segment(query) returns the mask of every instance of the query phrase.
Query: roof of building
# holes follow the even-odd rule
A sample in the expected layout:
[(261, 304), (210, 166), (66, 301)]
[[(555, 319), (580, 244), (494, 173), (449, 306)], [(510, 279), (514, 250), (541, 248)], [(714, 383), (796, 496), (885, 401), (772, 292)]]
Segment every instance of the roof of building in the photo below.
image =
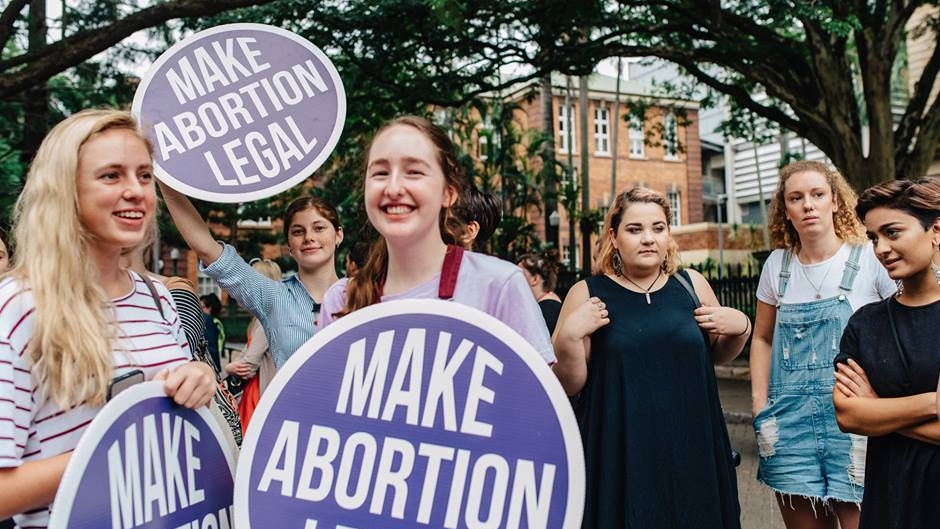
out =
[[(698, 108), (698, 102), (671, 96), (663, 89), (657, 87), (621, 79), (620, 86), (621, 100), (627, 100), (633, 98), (641, 98), (654, 99), (658, 102), (689, 108)], [(589, 98), (614, 100), (617, 90), (617, 81), (616, 77), (593, 72), (588, 78)], [(518, 86), (507, 95), (511, 99), (515, 99), (532, 90), (538, 88), (539, 82), (536, 78)], [(567, 76), (559, 73), (552, 73), (552, 84), (555, 94), (564, 94), (567, 88)], [(570, 76), (572, 89), (576, 92), (578, 85), (578, 76)]]

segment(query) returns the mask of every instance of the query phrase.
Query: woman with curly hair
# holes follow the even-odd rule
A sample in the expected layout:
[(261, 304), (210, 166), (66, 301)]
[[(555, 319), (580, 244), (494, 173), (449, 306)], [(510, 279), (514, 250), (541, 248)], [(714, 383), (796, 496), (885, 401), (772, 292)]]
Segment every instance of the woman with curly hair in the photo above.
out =
[(753, 416), (760, 460), (757, 478), (774, 491), (787, 528), (832, 528), (837, 520), (843, 529), (856, 529), (863, 492), (866, 438), (839, 432), (831, 397), (835, 381), (832, 370), (833, 360), (839, 352), (839, 340), (850, 316), (861, 306), (883, 299), (895, 292), (895, 286), (878, 262), (854, 211), (857, 197), (842, 176), (822, 162), (798, 161), (783, 167), (772, 203), (770, 225), (775, 250), (765, 263), (759, 283), (754, 335), (750, 352)]

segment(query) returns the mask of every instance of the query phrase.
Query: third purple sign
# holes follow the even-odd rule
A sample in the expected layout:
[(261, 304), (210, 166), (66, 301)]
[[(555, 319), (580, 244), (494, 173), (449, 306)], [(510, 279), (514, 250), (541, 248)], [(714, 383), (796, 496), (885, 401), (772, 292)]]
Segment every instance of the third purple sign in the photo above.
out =
[(156, 175), (170, 186), (190, 196), (216, 202), (237, 202), (261, 199), (290, 188), (311, 175), (329, 156), (341, 135), (345, 116), (345, 94), (341, 80), (331, 62), (321, 50), (296, 34), (275, 27), (257, 24), (222, 25), (193, 35), (173, 46), (156, 61), (139, 85), (132, 108), (155, 147), (154, 162)]
[(309, 340), (280, 370), (262, 398), (245, 438), (235, 484), (235, 524), (238, 529), (277, 527), (288, 529), (402, 529), (419, 527), (449, 529), (575, 529), (580, 527), (584, 498), (584, 464), (580, 438), (573, 413), (560, 385), (534, 349), (503, 323), (479, 311), (451, 302), (435, 300), (409, 300), (377, 304), (345, 316)]

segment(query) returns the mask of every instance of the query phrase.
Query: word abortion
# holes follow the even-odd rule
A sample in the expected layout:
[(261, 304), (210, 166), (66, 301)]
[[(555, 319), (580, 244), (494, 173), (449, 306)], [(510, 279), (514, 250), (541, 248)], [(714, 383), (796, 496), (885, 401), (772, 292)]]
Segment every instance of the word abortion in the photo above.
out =
[[(224, 43), (214, 42), (209, 50), (204, 45), (194, 50), (194, 63), (184, 56), (166, 73), (166, 79), (179, 104), (201, 101), (195, 109), (184, 111), (154, 125), (158, 160), (164, 162), (175, 154), (183, 154), (202, 147), (212, 138), (222, 138), (257, 122), (266, 122), (261, 132), (257, 126), (242, 136), (235, 137), (222, 145), (223, 157), (211, 149), (201, 153), (220, 186), (232, 186), (258, 183), (262, 177), (272, 178), (304, 159), (318, 143), (317, 138), (306, 138), (294, 118), (283, 111), (331, 90), (311, 60), (271, 73), (271, 64), (263, 61), (262, 52), (253, 47), (255, 38), (226, 38)], [(253, 80), (237, 89), (224, 90), (239, 81)], [(246, 170), (246, 166), (256, 168), (258, 174)]]
[[(320, 422), (303, 424), (294, 420), (281, 421), (275, 442), (267, 454), (256, 490), (308, 502), (331, 502), (344, 511), (368, 510), (369, 514), (435, 527), (481, 529), (546, 529), (560, 471), (554, 464), (450, 445), (438, 434), (445, 432), (460, 445), (459, 439), (492, 438), (497, 425), (481, 420), (481, 411), (498, 401), (492, 383), (503, 373), (504, 363), (482, 346), (467, 339), (453, 340), (450, 332), (438, 331), (434, 337), (423, 327), (408, 328), (396, 351), (395, 330), (380, 332), (369, 349), (364, 338), (350, 344), (333, 411), (338, 415), (361, 417), (364, 428), (374, 421), (417, 427), (407, 439), (374, 431), (352, 431), (347, 427), (337, 429)], [(308, 518), (305, 529), (315, 528), (319, 522)]]

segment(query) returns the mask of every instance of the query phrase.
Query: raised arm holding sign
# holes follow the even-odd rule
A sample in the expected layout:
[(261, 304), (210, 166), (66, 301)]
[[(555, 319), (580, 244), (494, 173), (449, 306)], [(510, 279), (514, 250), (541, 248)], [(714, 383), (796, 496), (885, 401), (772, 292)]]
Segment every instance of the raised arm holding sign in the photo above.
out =
[(290, 188), (308, 178), (325, 161), (339, 140), (345, 117), (345, 94), (339, 75), (324, 53), (305, 39), (276, 27), (257, 24), (234, 24), (220, 26), (194, 34), (172, 47), (155, 62), (140, 84), (132, 106), (155, 147), (154, 171), (161, 180), (192, 197), (219, 202), (238, 202), (268, 197)]

